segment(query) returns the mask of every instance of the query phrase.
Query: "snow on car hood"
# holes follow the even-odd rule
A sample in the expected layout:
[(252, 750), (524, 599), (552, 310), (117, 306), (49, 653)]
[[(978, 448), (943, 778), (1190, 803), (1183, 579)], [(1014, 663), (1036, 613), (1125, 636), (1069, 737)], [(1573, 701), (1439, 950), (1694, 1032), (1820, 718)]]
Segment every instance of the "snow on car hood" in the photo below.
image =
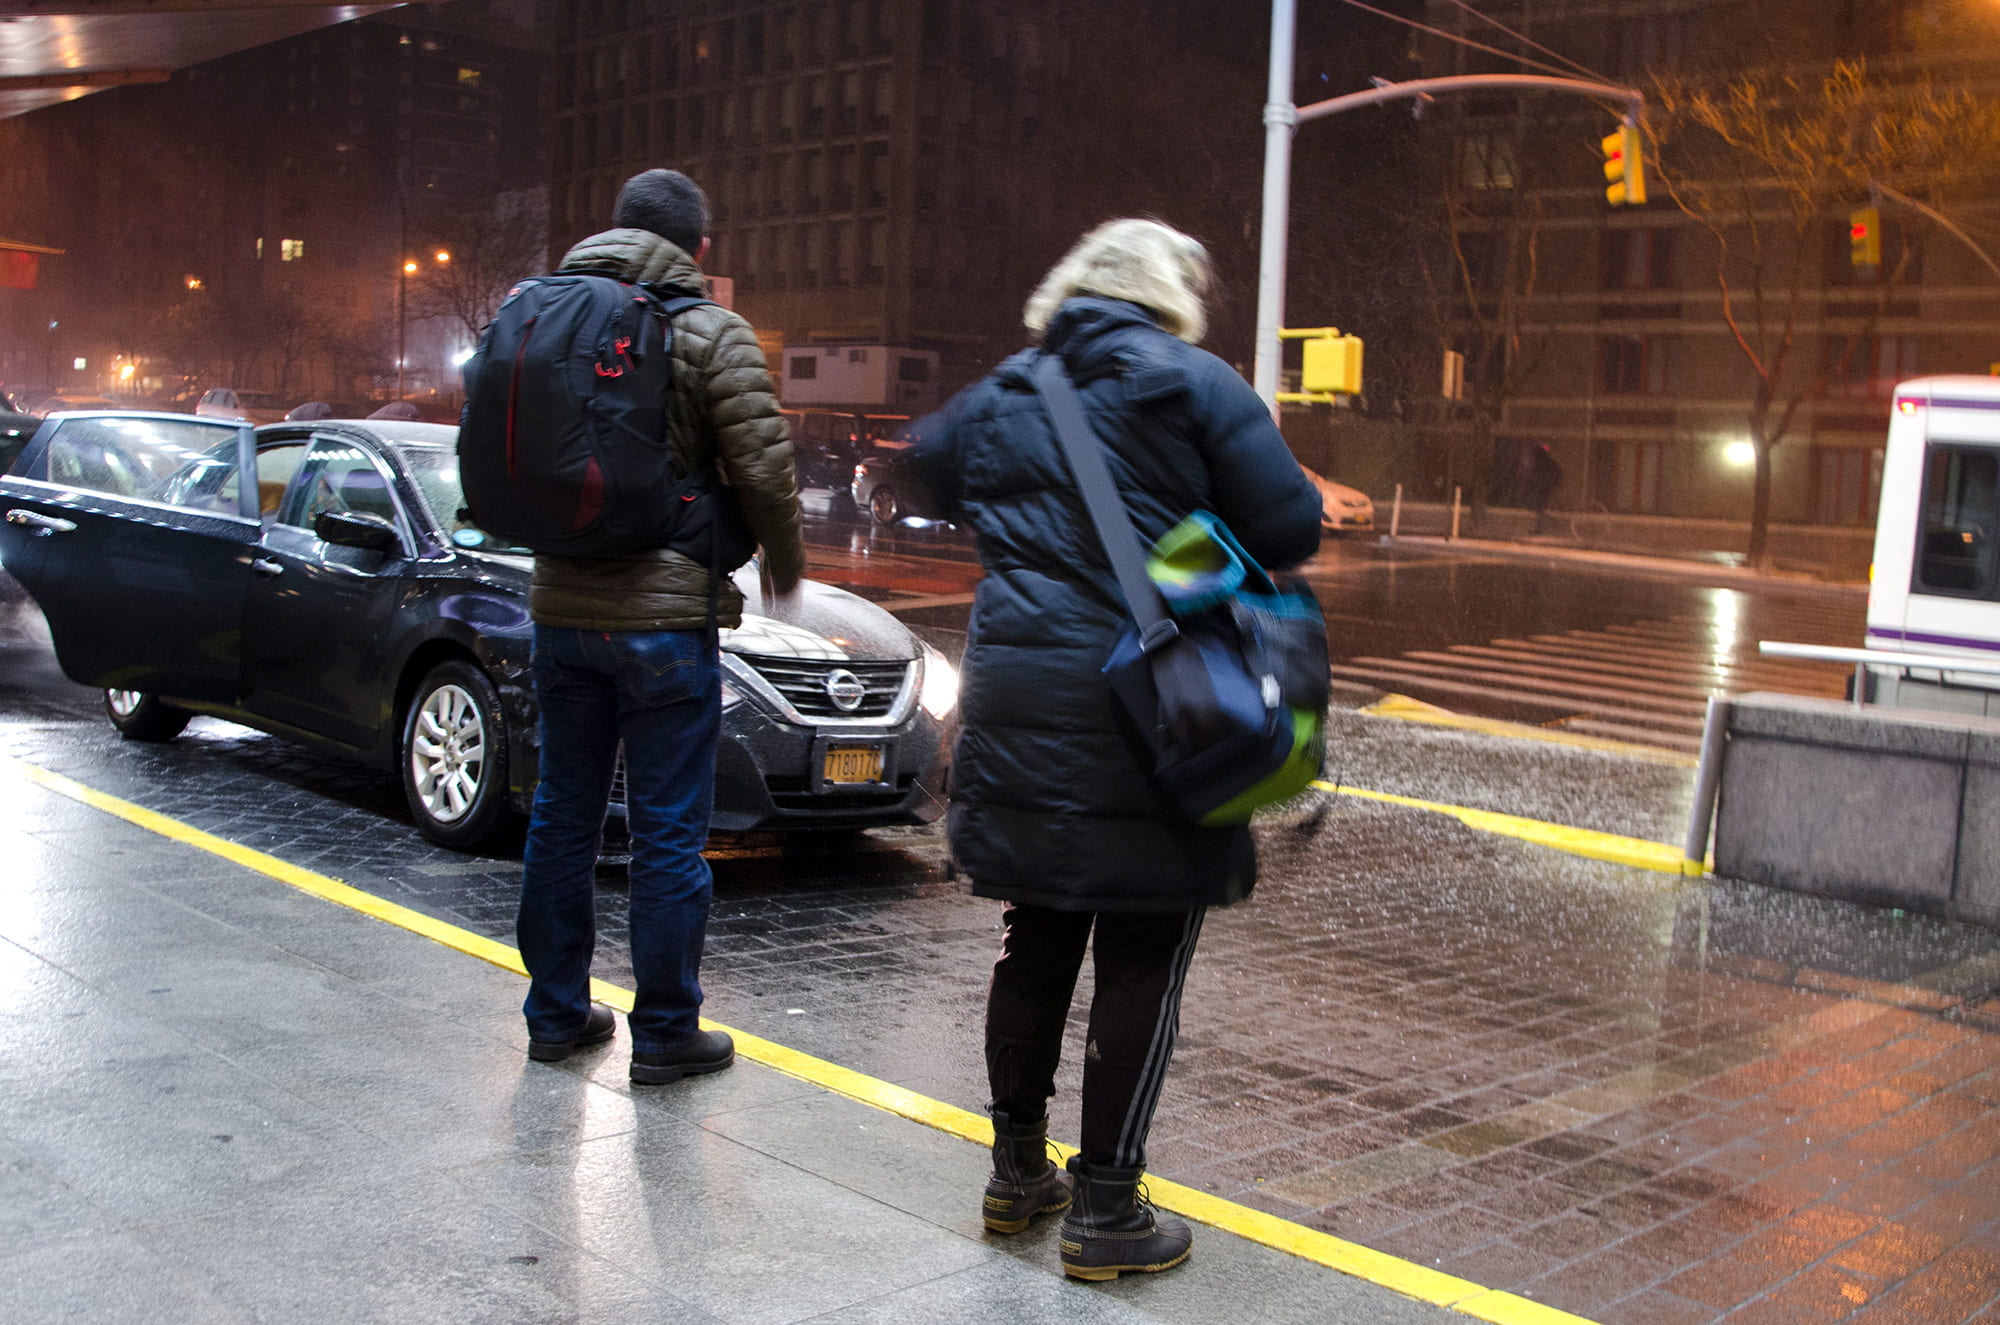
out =
[(755, 568), (747, 567), (736, 572), (733, 581), (746, 600), (742, 626), (722, 631), (721, 647), (732, 652), (761, 656), (836, 661), (905, 660), (917, 657), (920, 650), (915, 637), (899, 620), (878, 606), (848, 591), (809, 580), (802, 581), (790, 609), (766, 615)]
[[(737, 570), (731, 580), (745, 599), (742, 625), (721, 631), (721, 647), (730, 652), (767, 657), (830, 661), (901, 661), (917, 657), (921, 651), (915, 636), (890, 613), (854, 593), (810, 580), (802, 581), (791, 607), (775, 615), (766, 614), (755, 563)], [(520, 574), (523, 596), (527, 588), (526, 577), (532, 574), (532, 558), (459, 549), (456, 553), (488, 563), (503, 565)]]

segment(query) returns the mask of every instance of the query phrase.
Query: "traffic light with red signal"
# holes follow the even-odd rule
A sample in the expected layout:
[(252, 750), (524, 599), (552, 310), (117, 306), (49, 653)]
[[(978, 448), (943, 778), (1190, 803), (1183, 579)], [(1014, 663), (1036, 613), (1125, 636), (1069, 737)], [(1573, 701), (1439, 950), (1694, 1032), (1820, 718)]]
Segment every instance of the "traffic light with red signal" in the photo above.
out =
[(1882, 258), (1881, 216), (1878, 208), (1870, 206), (1853, 210), (1849, 216), (1850, 256), (1851, 265), (1858, 267), (1880, 267)]
[(1601, 144), (1604, 156), (1605, 195), (1610, 205), (1642, 205), (1647, 201), (1645, 166), (1641, 134), (1636, 124), (1628, 122), (1603, 139)]

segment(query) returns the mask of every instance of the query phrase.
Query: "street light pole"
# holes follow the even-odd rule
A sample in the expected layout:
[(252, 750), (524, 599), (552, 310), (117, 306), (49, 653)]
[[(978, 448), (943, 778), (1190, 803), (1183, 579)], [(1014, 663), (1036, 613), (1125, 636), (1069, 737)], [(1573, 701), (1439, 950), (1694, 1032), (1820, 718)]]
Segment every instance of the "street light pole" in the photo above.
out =
[(397, 330), (395, 399), (403, 399), (406, 349), (406, 290), (408, 277), (415, 264), (406, 259), (399, 268), (397, 282)]
[(1282, 348), (1279, 336), (1284, 305), (1289, 217), (1290, 142), (1298, 119), (1293, 97), (1296, 0), (1272, 0), (1272, 27), (1266, 103), (1263, 109), (1265, 152), (1253, 378), (1253, 385), (1276, 419)]

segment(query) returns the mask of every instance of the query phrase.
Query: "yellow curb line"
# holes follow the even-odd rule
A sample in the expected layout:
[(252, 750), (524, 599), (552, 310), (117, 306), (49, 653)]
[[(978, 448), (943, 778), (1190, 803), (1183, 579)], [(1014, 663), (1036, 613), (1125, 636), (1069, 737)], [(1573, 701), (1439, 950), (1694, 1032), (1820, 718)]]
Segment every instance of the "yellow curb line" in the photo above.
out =
[(1696, 877), (1706, 872), (1704, 863), (1686, 859), (1682, 848), (1670, 844), (1622, 836), (1495, 812), (1429, 801), (1318, 780), (1312, 786), (1333, 793), (1451, 816), (1477, 830), (1512, 837), (1572, 854), (1657, 872)]
[(1386, 694), (1377, 703), (1354, 710), (1362, 715), (1427, 724), (1605, 752), (1676, 767), (1695, 768), (1700, 764), (1697, 758), (1669, 748), (1584, 735), (1540, 726), (1465, 715), (1394, 692)]
[[(1422, 1301), (1498, 1325), (1595, 1325), (1589, 1320), (1522, 1297), (1448, 1275), (1167, 1180), (1148, 1177), (1148, 1193), (1159, 1205), (1221, 1230)], [(13, 757), (0, 755), (0, 765), (48, 790), (185, 845), (214, 854), (300, 890), (370, 916), (515, 973), (526, 975), (518, 950), (262, 852), (229, 841)], [(848, 1098), (987, 1147), (993, 1140), (989, 1118), (703, 1018), (702, 1026), (731, 1033), (740, 1056)], [(592, 998), (629, 1014), (634, 993), (593, 978)], [(1065, 1159), (1076, 1151), (1057, 1145)]]

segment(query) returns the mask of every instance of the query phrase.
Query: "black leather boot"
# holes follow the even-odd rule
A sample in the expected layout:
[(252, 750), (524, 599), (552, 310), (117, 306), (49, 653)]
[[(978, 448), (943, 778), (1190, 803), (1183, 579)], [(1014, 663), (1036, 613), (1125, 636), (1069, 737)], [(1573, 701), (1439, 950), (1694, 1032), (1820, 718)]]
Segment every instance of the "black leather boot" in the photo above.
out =
[(1191, 1251), (1192, 1234), (1185, 1222), (1162, 1216), (1138, 1192), (1143, 1169), (1086, 1165), (1079, 1156), (1071, 1159), (1067, 1168), (1075, 1176), (1074, 1203), (1061, 1225), (1059, 1235), (1061, 1265), (1066, 1276), (1089, 1281), (1115, 1280), (1121, 1272), (1156, 1272), (1184, 1263)]
[(1046, 1146), (1047, 1118), (1015, 1125), (1005, 1112), (991, 1112), (995, 1136), (993, 1151), (994, 1172), (985, 1188), (984, 1205), (984, 1226), (992, 1232), (1009, 1234), (1023, 1231), (1035, 1216), (1068, 1208), (1072, 1196), (1062, 1173), (1048, 1157)]

